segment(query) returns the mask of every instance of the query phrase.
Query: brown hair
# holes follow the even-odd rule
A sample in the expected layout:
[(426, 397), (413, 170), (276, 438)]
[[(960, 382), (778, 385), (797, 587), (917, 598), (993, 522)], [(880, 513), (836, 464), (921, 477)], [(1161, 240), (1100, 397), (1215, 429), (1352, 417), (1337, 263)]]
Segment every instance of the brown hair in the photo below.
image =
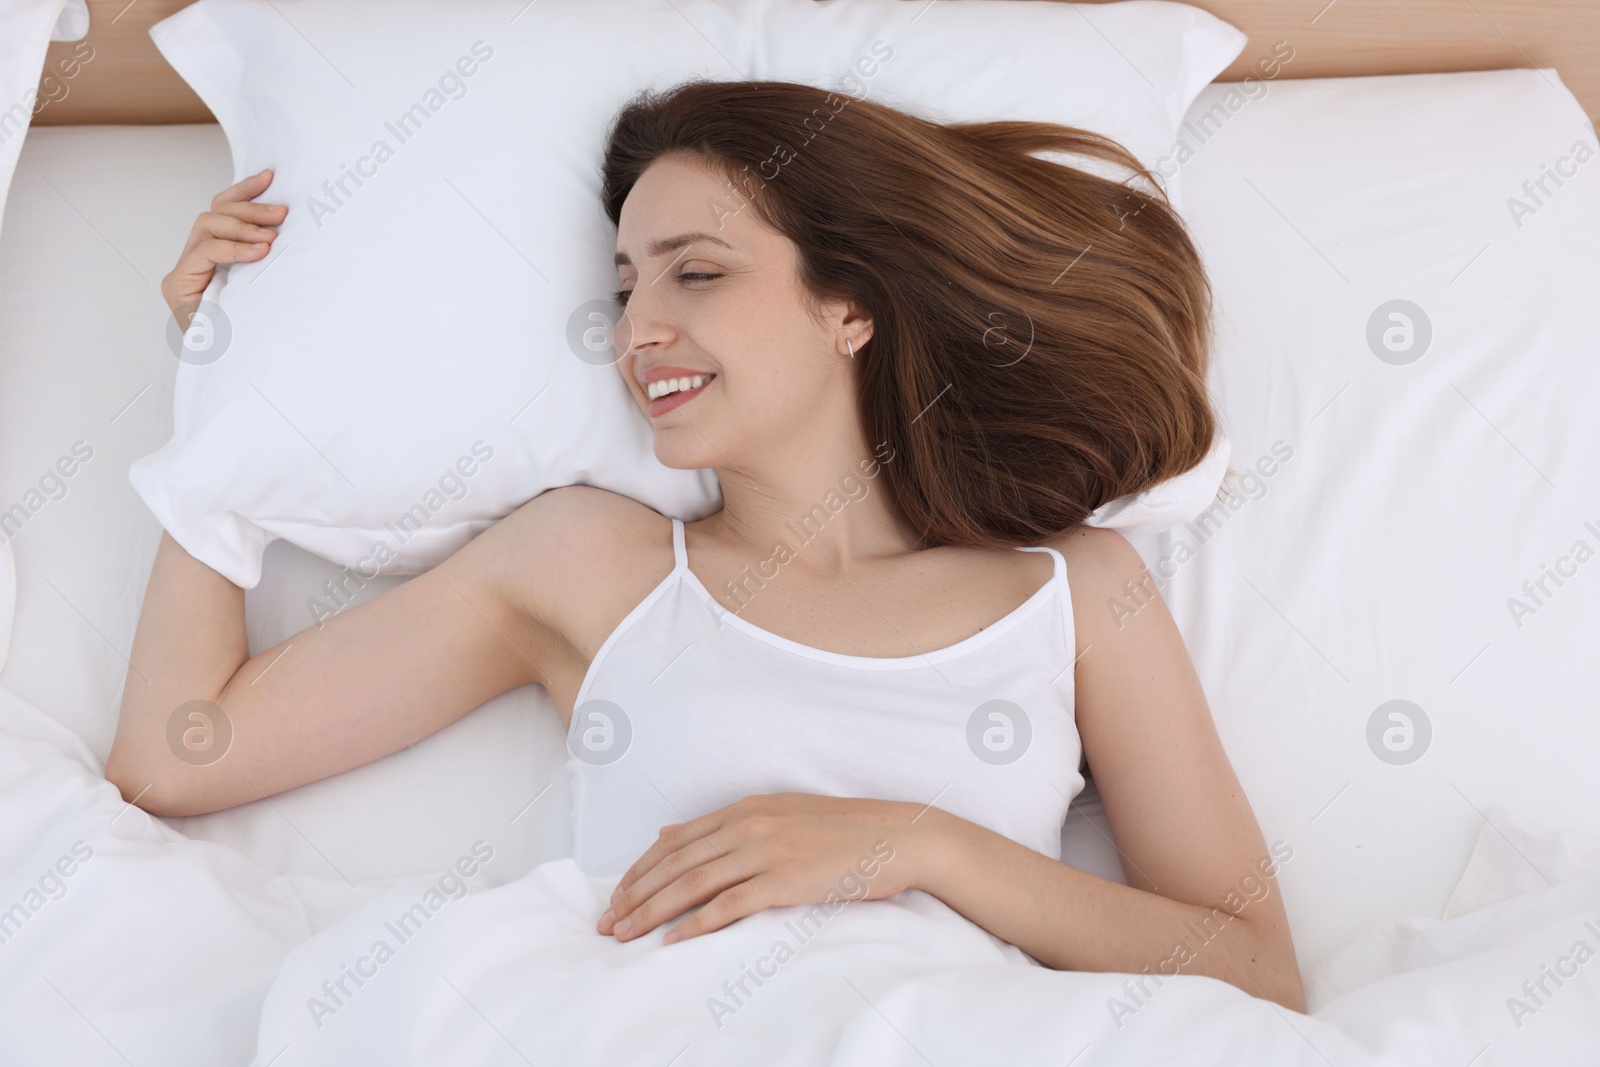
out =
[[(652, 161), (669, 152), (689, 152), (716, 166), (762, 221), (798, 245), (802, 284), (816, 302), (855, 299), (874, 317), (873, 337), (855, 352), (860, 424), (868, 446), (894, 449), (881, 474), (892, 499), (929, 547), (947, 544), (998, 547), (1034, 544), (1082, 522), (1096, 507), (1191, 469), (1208, 453), (1217, 426), (1205, 385), (1211, 290), (1187, 230), (1146, 169), (1117, 142), (1089, 131), (1039, 122), (936, 123), (886, 106), (797, 83), (693, 80), (666, 90), (644, 91), (622, 107), (610, 130), (603, 165), (603, 204), (614, 225), (630, 190)], [(1123, 181), (1029, 154), (1056, 151), (1130, 172)]]

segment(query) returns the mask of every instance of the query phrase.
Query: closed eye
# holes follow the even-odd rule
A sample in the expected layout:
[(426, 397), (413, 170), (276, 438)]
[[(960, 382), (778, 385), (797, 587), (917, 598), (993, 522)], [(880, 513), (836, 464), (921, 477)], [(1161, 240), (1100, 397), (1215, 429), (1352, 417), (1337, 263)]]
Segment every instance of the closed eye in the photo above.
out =
[[(685, 272), (674, 277), (681, 280), (707, 281), (722, 277), (721, 273)], [(632, 290), (618, 290), (613, 293), (613, 300), (619, 308), (625, 308)]]

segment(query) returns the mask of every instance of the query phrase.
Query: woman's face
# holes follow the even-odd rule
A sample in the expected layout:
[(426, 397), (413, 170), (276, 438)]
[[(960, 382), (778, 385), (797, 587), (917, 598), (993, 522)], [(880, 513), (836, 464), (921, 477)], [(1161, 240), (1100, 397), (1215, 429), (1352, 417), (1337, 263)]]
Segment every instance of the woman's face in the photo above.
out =
[[(829, 307), (820, 324), (802, 303), (797, 246), (759, 221), (753, 209), (717, 171), (687, 154), (662, 156), (646, 169), (625, 200), (618, 225), (617, 268), (626, 303), (613, 337), (624, 381), (654, 429), (654, 453), (663, 465), (677, 469), (734, 468), (760, 456), (795, 456), (818, 431), (818, 413), (843, 403), (853, 412), (854, 389), (848, 361), (834, 347), (842, 345), (845, 306)], [(701, 388), (652, 400), (649, 385), (659, 379), (692, 378), (703, 377)], [(870, 334), (851, 334), (857, 349)]]

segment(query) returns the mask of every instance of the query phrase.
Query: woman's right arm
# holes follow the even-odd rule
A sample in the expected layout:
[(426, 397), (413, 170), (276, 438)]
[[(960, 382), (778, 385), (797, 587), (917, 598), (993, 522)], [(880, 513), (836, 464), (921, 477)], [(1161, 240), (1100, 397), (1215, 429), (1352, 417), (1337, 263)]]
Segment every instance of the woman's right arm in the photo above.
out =
[[(371, 762), (425, 738), (502, 692), (530, 682), (545, 683), (551, 666), (573, 655), (563, 636), (527, 606), (557, 594), (528, 561), (560, 558), (575, 516), (560, 488), (543, 494), (489, 528), (435, 568), (248, 658), (243, 590), (191, 555), (164, 531), (138, 624), (115, 739), (104, 773), (126, 799), (159, 816), (198, 815), (252, 801)], [(506, 579), (518, 573), (529, 576), (518, 585)]]
[[(127, 798), (153, 814), (175, 816), (210, 812), (262, 798), (376, 760), (432, 734), (499, 693), (529, 682), (546, 683), (551, 669), (575, 656), (549, 606), (569, 602), (562, 566), (594, 550), (584, 503), (595, 490), (573, 487), (544, 492), (483, 532), (434, 569), (249, 658), (242, 589), (188, 553), (165, 531), (152, 569), (129, 663), (116, 733), (104, 774)], [(220, 193), (194, 226), (177, 267), (163, 280), (162, 293), (182, 324), (193, 312), (218, 263), (250, 261), (264, 256), (287, 208), (251, 202), (271, 181), (265, 170)]]

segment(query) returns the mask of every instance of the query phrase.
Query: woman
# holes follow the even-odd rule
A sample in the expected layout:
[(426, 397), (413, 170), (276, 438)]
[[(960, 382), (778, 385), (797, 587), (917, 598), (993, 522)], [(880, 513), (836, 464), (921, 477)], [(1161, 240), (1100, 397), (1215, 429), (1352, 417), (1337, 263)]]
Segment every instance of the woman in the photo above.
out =
[[(577, 859), (590, 874), (624, 872), (599, 933), (633, 939), (696, 908), (666, 940), (704, 934), (766, 907), (815, 902), (865, 857), (876, 857), (870, 899), (918, 887), (1053, 969), (1208, 974), (1299, 1011), (1304, 998), (1280, 897), (1239, 893), (1271, 873), (1271, 856), (1223, 751), (1182, 639), (1135, 551), (1118, 532), (1081, 525), (1096, 507), (1194, 467), (1217, 430), (1205, 389), (1209, 286), (1182, 223), (1125, 149), (1091, 133), (1031, 122), (938, 125), (883, 106), (783, 82), (693, 82), (631, 102), (612, 127), (604, 162), (603, 205), (617, 229), (619, 372), (654, 431), (654, 453), (666, 467), (717, 469), (724, 508), (687, 525), (604, 489), (570, 486), (538, 495), (431, 571), (249, 658), (241, 590), (163, 536), (143, 606), (107, 777), (149, 812), (174, 816), (224, 809), (353, 768), (415, 743), (503, 691), (534, 681), (546, 686), (569, 729)], [(253, 201), (272, 181), (266, 170), (217, 196), (162, 289), (175, 314), (195, 307), (217, 264), (261, 260), (288, 209)], [(1129, 884), (1119, 885), (1057, 862), (1060, 824), (1082, 782), (1080, 754), (1092, 765)], [(164, 740), (173, 710), (199, 698), (222, 707), (235, 733), (225, 759), (204, 767), (174, 759)], [(1066, 152), (1087, 170), (1032, 156), (1032, 152)], [(1144, 589), (1137, 612), (1110, 611)]]

